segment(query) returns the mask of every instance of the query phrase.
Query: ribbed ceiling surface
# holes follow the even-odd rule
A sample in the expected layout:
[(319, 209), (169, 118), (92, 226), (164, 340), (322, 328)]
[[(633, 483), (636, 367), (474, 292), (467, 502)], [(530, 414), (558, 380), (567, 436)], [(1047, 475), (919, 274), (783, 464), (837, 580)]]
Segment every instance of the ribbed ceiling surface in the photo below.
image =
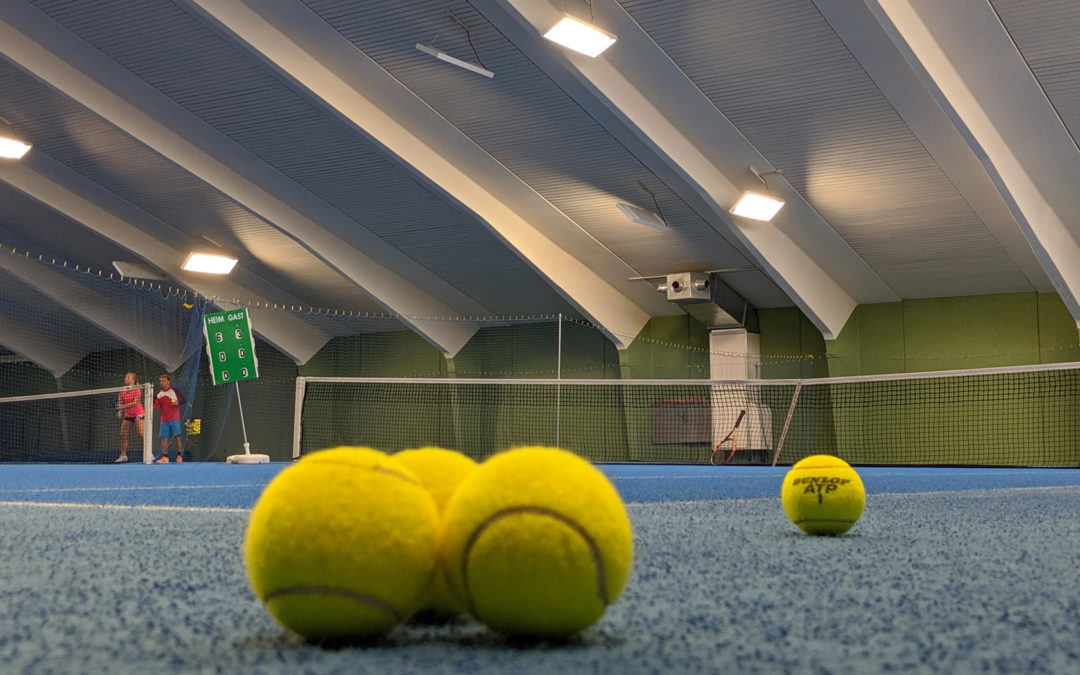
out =
[[(0, 268), (0, 322), (16, 321), (25, 329), (40, 336), (39, 347), (45, 351), (54, 347), (48, 342), (55, 339), (57, 344), (76, 349), (81, 353), (119, 349), (125, 346), (120, 341), (74, 313), (67, 307), (37, 292), (32, 285)], [(77, 336), (77, 347), (72, 345), (73, 336)]]
[(902, 298), (1031, 291), (1030, 284), (835, 33), (810, 0), (733, 0), (722, 2), (683, 2), (679, 0), (623, 0), (621, 4), (714, 104), (782, 174)]
[(0, 253), (6, 253), (12, 248), (17, 248), (21, 254), (28, 252), (35, 256), (42, 255), (64, 261), (78, 261), (83, 265), (109, 272), (113, 271), (112, 260), (136, 260), (119, 245), (61, 216), (48, 207), (0, 182), (0, 244), (7, 248)]
[[(617, 0), (684, 74), (901, 298), (1032, 291), (1032, 286), (811, 0)], [(298, 210), (335, 208), (344, 219), (324, 226), (361, 251), (363, 227), (496, 315), (580, 314), (486, 226), (335, 114), (187, 3), (162, 0), (9, 0), (33, 5), (101, 53), (194, 116), (191, 124), (219, 134), (222, 156), (256, 159), (297, 185)], [(589, 244), (572, 253), (588, 266), (615, 256), (639, 276), (717, 269), (735, 270), (724, 278), (760, 307), (794, 304), (742, 252), (681, 199), (646, 166), (653, 158), (637, 158), (591, 115), (466, 0), (437, 1), (280, 0), (304, 4), (505, 168), (571, 221), (570, 238)], [(47, 156), (145, 212), (176, 232), (237, 254), (244, 269), (279, 289), (281, 304), (380, 313), (380, 305), (289, 235), (290, 223), (270, 224), (210, 185), (5, 59), (0, 62), (0, 114)], [(989, 0), (1074, 139), (1080, 131), (1080, 3), (1075, 0)], [(124, 254), (123, 242), (110, 242), (9, 187), (0, 187), (0, 238), (32, 243), (35, 249), (103, 269)], [(330, 334), (401, 328), (395, 320), (348, 318), (321, 313), (304, 318)], [(671, 227), (661, 232), (629, 223), (615, 207), (620, 200), (660, 213)], [(494, 80), (461, 70), (414, 49), (419, 41), (495, 71)], [(34, 292), (3, 277), (3, 290)], [(18, 293), (4, 302), (26, 304)]]
[(1076, 0), (991, 0), (992, 4), (1025, 60), (1076, 143), (1080, 138), (1080, 3)]
[[(0, 89), (19, 92), (17, 104), (0, 105), (0, 112), (35, 144), (35, 151), (42, 152), (192, 238), (204, 243), (204, 248), (212, 251), (216, 248), (201, 237), (206, 236), (240, 259), (245, 268), (266, 280), (293, 292), (280, 301), (293, 302), (302, 297), (307, 303), (340, 306), (346, 302), (362, 310), (378, 310), (378, 306), (290, 238), (259, 219), (195, 177), (143, 146), (69, 99), (0, 60)], [(78, 237), (85, 229), (77, 228)]]
[[(121, 3), (71, 3), (53, 0), (38, 0), (35, 4), (80, 37), (288, 177), (496, 313), (510, 314), (526, 300), (538, 312), (570, 311), (567, 304), (480, 224), (466, 217), (417, 182), (411, 174), (376, 150), (354, 130), (282, 82), (252, 56), (228, 43), (199, 20), (170, 3), (148, 0)], [(254, 237), (267, 228), (259, 222), (248, 227), (233, 225), (238, 237)], [(348, 241), (350, 233), (336, 233)]]
[[(426, 0), (406, 0), (394, 3), (393, 22), (387, 19), (386, 4), (333, 0), (303, 0), (314, 11), (507, 168), (641, 275), (665, 274), (676, 271), (727, 268), (749, 269), (753, 266), (720, 235), (681, 202), (663, 184), (464, 0), (434, 3)], [(663, 214), (671, 229), (659, 231), (629, 223), (615, 206), (620, 200)], [(496, 74), (490, 79), (453, 67), (415, 49), (417, 42), (435, 46), (460, 59), (483, 63)], [(658, 209), (639, 181), (657, 196)], [(447, 15), (449, 11), (468, 28), (468, 32)]]

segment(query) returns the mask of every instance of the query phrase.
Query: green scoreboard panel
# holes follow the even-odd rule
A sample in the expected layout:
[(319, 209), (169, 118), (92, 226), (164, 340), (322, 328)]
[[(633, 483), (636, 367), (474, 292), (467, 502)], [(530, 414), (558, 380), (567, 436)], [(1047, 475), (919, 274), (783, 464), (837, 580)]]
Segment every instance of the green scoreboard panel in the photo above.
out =
[(228, 384), (244, 380), (254, 379), (258, 377), (258, 361), (255, 354), (254, 340), (247, 308), (214, 313), (204, 315), (204, 330), (211, 374), (214, 384)]

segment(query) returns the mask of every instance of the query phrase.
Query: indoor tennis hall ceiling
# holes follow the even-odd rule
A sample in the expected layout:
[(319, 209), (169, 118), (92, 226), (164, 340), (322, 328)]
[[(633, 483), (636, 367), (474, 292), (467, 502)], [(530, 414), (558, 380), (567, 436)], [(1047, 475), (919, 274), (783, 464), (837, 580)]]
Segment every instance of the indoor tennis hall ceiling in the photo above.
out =
[[(372, 321), (368, 330), (411, 330), (452, 356), (485, 319), (560, 314), (587, 319), (624, 348), (650, 317), (684, 313), (654, 288), (671, 272), (712, 272), (756, 308), (797, 306), (827, 338), (836, 337), (855, 305), (929, 297), (1055, 290), (1080, 320), (1080, 190), (1080, 3), (1067, 0), (398, 0), (5, 0), (0, 8), (0, 115), (33, 149), (20, 160), (0, 160), (0, 242), (8, 249), (110, 271), (114, 259), (147, 263), (174, 284), (215, 298), (395, 315), (399, 319)], [(267, 313), (256, 324), (261, 335), (298, 362), (305, 362), (331, 337), (350, 330), (330, 317)], [(86, 293), (41, 292), (32, 268), (3, 263), (1, 316), (69, 307)], [(618, 38), (596, 58), (578, 54), (541, 37), (566, 12)], [(222, 280), (182, 271), (179, 266), (193, 249), (238, 257), (238, 269)], [(786, 202), (771, 223), (729, 213), (743, 190), (768, 193)], [(629, 221), (618, 202), (655, 213), (660, 229)], [(416, 48), (419, 44), (478, 67), (466, 70)]]

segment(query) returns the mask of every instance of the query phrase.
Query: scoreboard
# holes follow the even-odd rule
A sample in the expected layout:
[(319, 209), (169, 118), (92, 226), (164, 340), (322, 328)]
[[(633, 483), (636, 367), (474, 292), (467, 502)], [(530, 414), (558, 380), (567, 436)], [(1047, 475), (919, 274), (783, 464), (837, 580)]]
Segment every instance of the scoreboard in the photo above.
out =
[(213, 313), (204, 315), (204, 331), (211, 375), (214, 384), (228, 384), (244, 380), (256, 379), (258, 375), (258, 361), (255, 354), (253, 334), (247, 308)]

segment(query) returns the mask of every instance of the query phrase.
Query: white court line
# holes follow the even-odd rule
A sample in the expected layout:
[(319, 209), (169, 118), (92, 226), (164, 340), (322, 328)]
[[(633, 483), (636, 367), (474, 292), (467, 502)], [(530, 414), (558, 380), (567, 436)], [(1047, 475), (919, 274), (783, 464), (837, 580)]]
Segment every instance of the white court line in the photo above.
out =
[(690, 478), (701, 479), (714, 479), (719, 476), (713, 475), (658, 475), (652, 476), (646, 475), (644, 476), (610, 476), (610, 480), (630, 480), (653, 479), (673, 478), (684, 479)]
[(879, 492), (867, 493), (867, 497), (876, 496), (900, 496), (916, 494), (953, 495), (976, 493), (982, 493), (1012, 491), (1059, 491), (1066, 490), (1073, 491), (1080, 490), (1080, 485), (1065, 484), (1067, 485), (1035, 486), (1022, 486), (975, 488), (948, 490), (929, 490), (914, 492)]
[[(899, 492), (867, 492), (867, 500), (878, 497), (909, 497), (919, 495), (960, 495), (965, 494), (1016, 491), (1044, 491), (1079, 490), (1080, 486), (1072, 485), (1061, 485), (1057, 486), (1028, 486), (962, 489), (954, 490), (934, 490)], [(772, 496), (750, 497), (719, 497), (711, 499), (703, 499), (681, 500), (676, 499), (660, 501), (624, 501), (625, 505), (630, 506), (672, 505), (710, 505), (722, 502), (741, 502), (774, 501), (781, 499), (779, 494)], [(983, 494), (978, 496), (987, 496)]]
[(215, 507), (194, 507), (151, 505), (126, 505), (52, 502), (14, 501), (0, 501), (0, 507), (10, 506), (15, 507), (64, 508), (73, 508), (111, 510), (156, 511), (209, 513), (250, 513), (251, 509), (247, 508)]
[(722, 473), (670, 475), (671, 474), (651, 475), (625, 475), (607, 476), (612, 480), (627, 480), (658, 479), (673, 478), (684, 479), (688, 478), (699, 479), (714, 479), (726, 477), (758, 477), (770, 479), (776, 479), (778, 474), (761, 475), (756, 472), (745, 473), (728, 470)]
[(207, 485), (155, 486), (85, 487), (25, 489), (12, 489), (0, 488), (0, 494), (9, 493), (27, 493), (32, 494), (58, 492), (113, 492), (167, 490), (196, 489), (216, 489), (240, 487), (244, 488), (255, 487), (264, 487), (264, 484), (241, 484)]

